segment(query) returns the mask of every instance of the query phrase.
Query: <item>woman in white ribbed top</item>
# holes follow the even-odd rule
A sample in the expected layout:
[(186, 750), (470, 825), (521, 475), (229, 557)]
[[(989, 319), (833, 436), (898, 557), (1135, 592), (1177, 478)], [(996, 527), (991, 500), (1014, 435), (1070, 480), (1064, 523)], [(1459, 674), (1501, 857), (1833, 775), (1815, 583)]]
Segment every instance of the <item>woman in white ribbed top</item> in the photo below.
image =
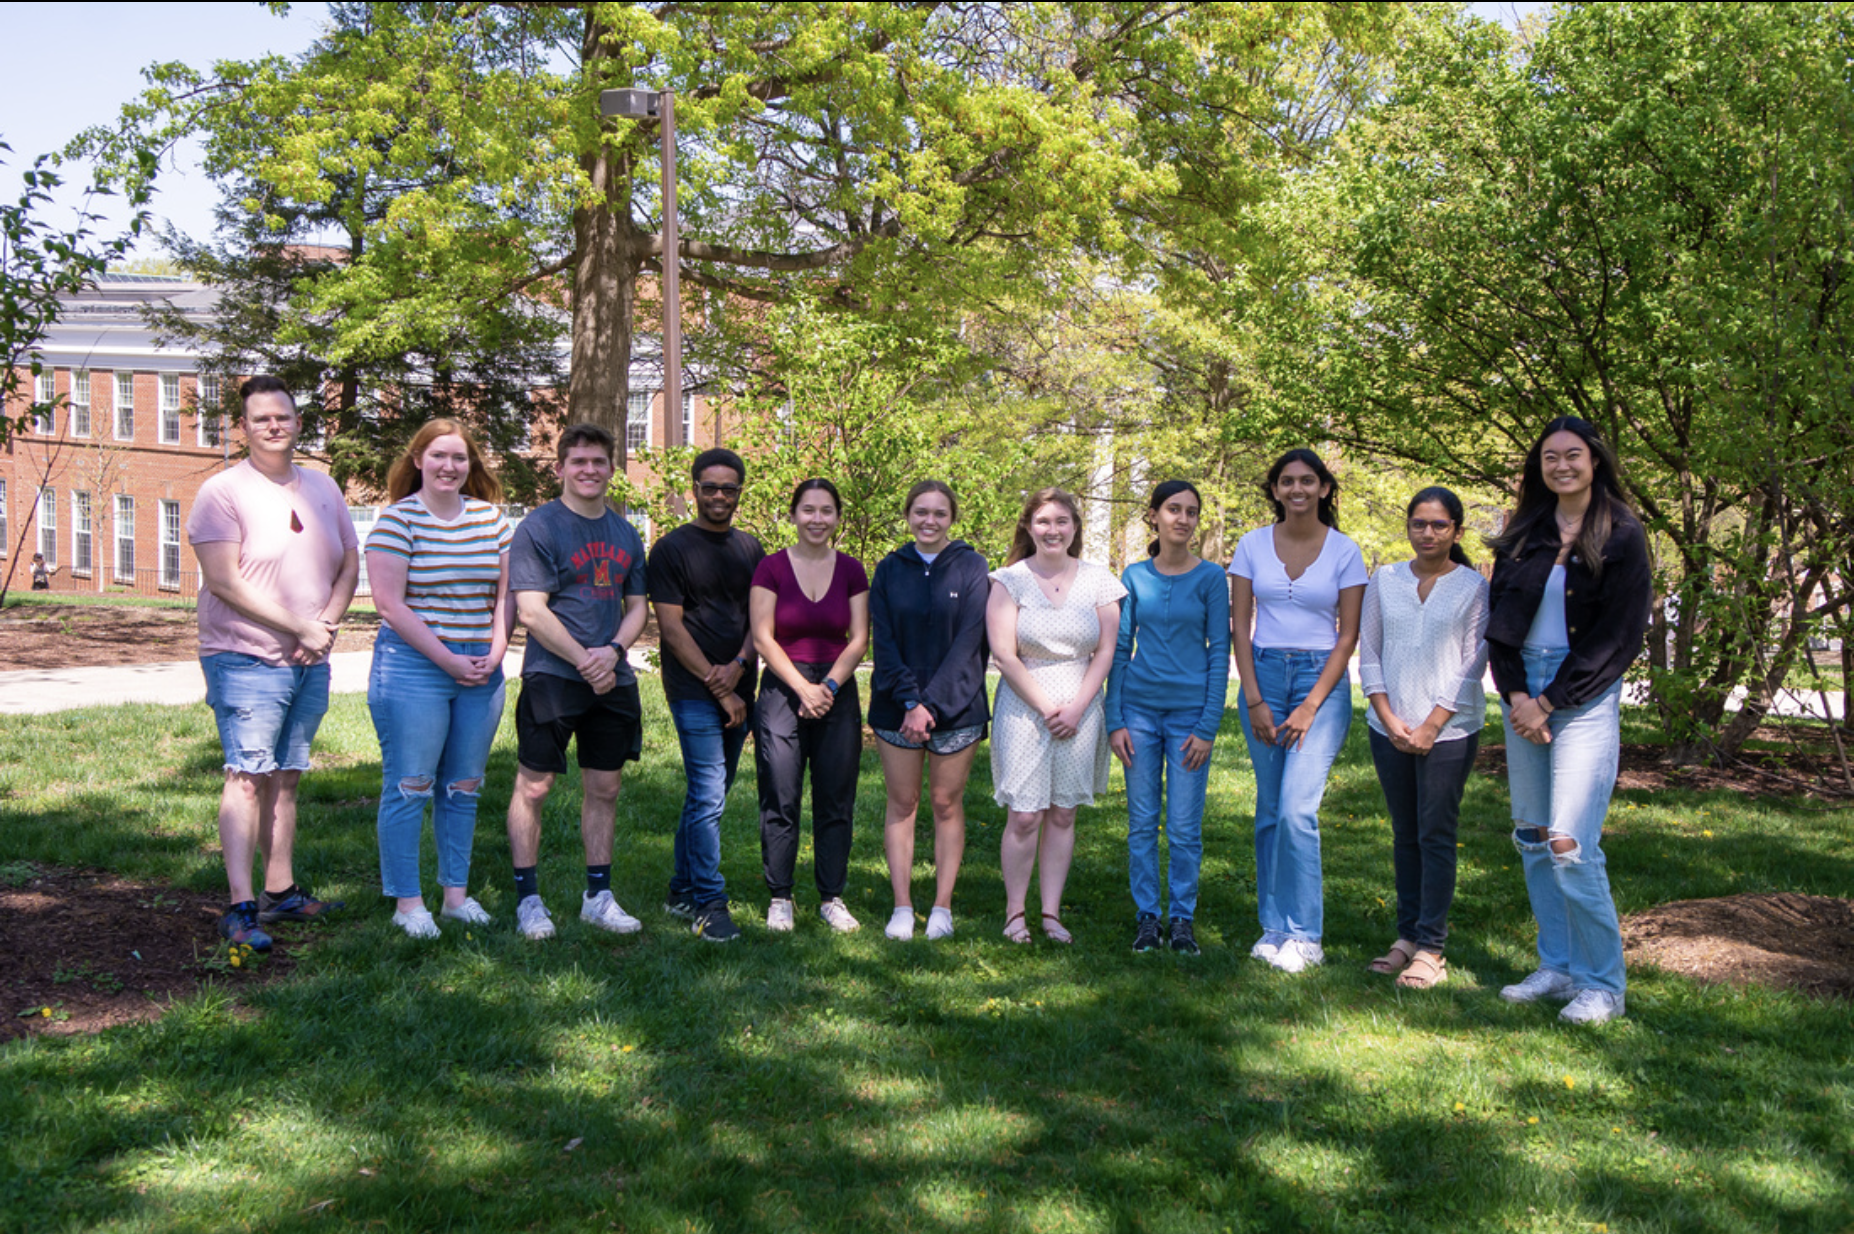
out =
[(1424, 990), (1447, 978), (1443, 951), (1456, 879), (1456, 839), (1460, 804), (1486, 713), (1481, 678), (1487, 662), (1488, 585), (1459, 547), (1465, 513), (1458, 497), (1447, 488), (1431, 487), (1417, 493), (1406, 509), (1406, 529), (1416, 559), (1379, 568), (1367, 589), (1361, 616), (1360, 679), (1369, 707), (1370, 748), (1391, 817), (1399, 934), (1389, 952), (1370, 963), (1371, 971), (1397, 975), (1398, 985)]

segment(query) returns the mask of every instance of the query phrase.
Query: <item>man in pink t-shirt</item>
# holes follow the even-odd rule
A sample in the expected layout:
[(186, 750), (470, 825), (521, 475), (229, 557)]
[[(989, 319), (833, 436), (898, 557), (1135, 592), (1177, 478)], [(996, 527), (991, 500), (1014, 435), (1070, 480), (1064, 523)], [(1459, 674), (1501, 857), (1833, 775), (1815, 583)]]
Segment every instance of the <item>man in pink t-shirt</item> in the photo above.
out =
[[(301, 424), (289, 389), (277, 378), (259, 375), (241, 387), (248, 458), (204, 483), (187, 525), (205, 584), (198, 606), (201, 662), (224, 750), (225, 783), (217, 822), (233, 903), (218, 925), (223, 938), (263, 951), (272, 945), (262, 923), (312, 920), (342, 904), (318, 900), (295, 885), (293, 870), (297, 785), (329, 698), (329, 653), (358, 581), (359, 548), (343, 494), (328, 476), (295, 466), (292, 455)], [(261, 849), (266, 872), (261, 897), (253, 897), (252, 857)]]

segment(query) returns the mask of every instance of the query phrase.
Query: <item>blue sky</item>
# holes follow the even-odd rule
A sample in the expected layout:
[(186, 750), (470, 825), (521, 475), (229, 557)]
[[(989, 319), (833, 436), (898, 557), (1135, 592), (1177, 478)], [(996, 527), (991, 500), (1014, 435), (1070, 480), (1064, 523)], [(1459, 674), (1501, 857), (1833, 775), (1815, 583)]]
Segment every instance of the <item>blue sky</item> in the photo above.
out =
[[(38, 154), (59, 150), (85, 128), (113, 121), (122, 107), (145, 87), (142, 70), (152, 63), (179, 60), (204, 70), (219, 59), (252, 59), (268, 53), (291, 55), (308, 48), (326, 21), (325, 4), (294, 4), (282, 19), (257, 3), (35, 3), (7, 5), (8, 42), (15, 50), (0, 78), (0, 137), (14, 148), (0, 177), (0, 196), (15, 197), (18, 173)], [(197, 169), (197, 147), (183, 146), (168, 159), (151, 211), (157, 220), (170, 220), (196, 239), (210, 234), (217, 191)], [(1515, 25), (1522, 16), (1545, 5), (1509, 1), (1468, 5), (1478, 16)], [(80, 195), (64, 193), (52, 221), (62, 223), (73, 217)], [(91, 207), (119, 226), (127, 213), (106, 200)], [(142, 240), (138, 255), (159, 255), (153, 238)], [(85, 180), (83, 169), (71, 168), (66, 178)]]

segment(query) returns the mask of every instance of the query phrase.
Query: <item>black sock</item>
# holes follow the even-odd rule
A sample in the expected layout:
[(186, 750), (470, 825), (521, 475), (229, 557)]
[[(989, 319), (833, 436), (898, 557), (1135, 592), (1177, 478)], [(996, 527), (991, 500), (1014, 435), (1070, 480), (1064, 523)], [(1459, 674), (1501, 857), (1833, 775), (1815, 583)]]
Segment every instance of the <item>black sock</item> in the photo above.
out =
[(538, 878), (536, 866), (514, 867), (514, 877), (518, 900), (538, 895)]
[(273, 892), (266, 889), (265, 894), (271, 901), (275, 902), (284, 900), (298, 893), (297, 885), (293, 883), (287, 888), (279, 892)]
[(590, 865), (586, 866), (587, 896), (594, 897), (609, 890), (611, 885), (611, 863), (600, 865)]

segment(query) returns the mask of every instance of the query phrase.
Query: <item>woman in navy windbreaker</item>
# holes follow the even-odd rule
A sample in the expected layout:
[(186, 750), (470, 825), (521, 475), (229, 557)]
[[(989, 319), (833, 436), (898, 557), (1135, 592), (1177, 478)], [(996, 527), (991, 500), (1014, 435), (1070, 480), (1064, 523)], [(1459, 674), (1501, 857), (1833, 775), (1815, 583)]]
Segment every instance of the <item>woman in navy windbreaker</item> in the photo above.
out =
[(875, 664), (867, 721), (877, 736), (887, 793), (884, 844), (896, 905), (885, 932), (893, 940), (911, 939), (916, 925), (911, 890), (916, 818), (925, 763), (934, 825), (935, 897), (925, 933), (930, 940), (953, 935), (951, 901), (965, 845), (964, 789), (989, 717), (984, 675), (989, 654), (985, 621), (990, 569), (984, 557), (965, 542), (948, 538), (958, 513), (956, 496), (945, 482), (925, 479), (912, 487), (904, 504), (904, 516), (914, 539), (888, 555), (876, 568), (869, 599)]

